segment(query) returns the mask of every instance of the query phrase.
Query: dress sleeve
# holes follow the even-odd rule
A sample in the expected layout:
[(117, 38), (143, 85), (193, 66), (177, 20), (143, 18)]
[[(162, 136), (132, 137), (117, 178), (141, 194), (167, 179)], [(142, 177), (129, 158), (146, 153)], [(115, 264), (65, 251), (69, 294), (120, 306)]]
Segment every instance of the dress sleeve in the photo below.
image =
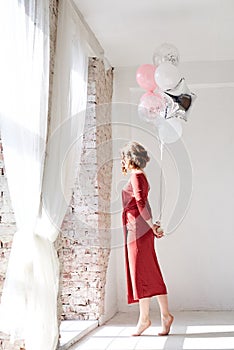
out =
[(141, 216), (142, 216), (144, 220), (148, 221), (152, 217), (151, 213), (148, 209), (148, 204), (147, 206), (148, 200), (147, 201), (148, 191), (148, 184), (145, 178), (144, 174), (138, 173), (132, 173), (131, 178), (131, 182), (133, 190), (133, 194), (135, 198), (137, 206)]

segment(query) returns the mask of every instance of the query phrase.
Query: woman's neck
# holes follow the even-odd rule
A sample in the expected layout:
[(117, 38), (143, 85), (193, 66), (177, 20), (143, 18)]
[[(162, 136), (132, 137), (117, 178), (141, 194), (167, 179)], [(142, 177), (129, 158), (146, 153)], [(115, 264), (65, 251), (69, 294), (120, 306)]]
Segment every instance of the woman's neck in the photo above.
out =
[(133, 169), (135, 168), (131, 169), (131, 172), (134, 173), (144, 173), (143, 169), (139, 168), (140, 169)]

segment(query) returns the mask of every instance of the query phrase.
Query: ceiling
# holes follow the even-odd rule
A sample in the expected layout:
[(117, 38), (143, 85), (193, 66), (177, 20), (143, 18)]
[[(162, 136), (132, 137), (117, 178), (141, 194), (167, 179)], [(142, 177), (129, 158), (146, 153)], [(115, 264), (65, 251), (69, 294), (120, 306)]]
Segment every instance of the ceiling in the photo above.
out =
[(112, 66), (135, 66), (145, 63), (152, 63), (152, 56), (155, 48), (165, 42), (172, 43), (178, 48), (181, 58), (181, 62), (200, 61), (209, 61), (234, 60), (234, 0), (73, 0), (87, 23), (99, 41), (105, 52), (106, 57)]

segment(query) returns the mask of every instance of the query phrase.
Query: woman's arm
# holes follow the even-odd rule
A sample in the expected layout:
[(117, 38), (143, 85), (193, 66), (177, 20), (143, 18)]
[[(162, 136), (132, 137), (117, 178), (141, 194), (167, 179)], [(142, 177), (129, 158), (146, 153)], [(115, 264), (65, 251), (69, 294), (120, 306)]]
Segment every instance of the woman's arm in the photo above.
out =
[(141, 175), (141, 173), (132, 173), (131, 178), (131, 182), (133, 190), (133, 194), (136, 200), (136, 203), (140, 214), (150, 227), (153, 231), (154, 235), (158, 238), (160, 238), (164, 235), (164, 231), (158, 232), (157, 231), (157, 230), (160, 226), (161, 225), (153, 224), (152, 219), (151, 213), (149, 211), (146, 204), (147, 203), (148, 191), (148, 185), (144, 176)]
[(140, 214), (143, 218), (149, 225), (151, 227), (153, 226), (151, 213), (148, 209), (146, 204), (147, 204), (148, 189), (148, 185), (144, 176), (140, 173), (132, 173), (130, 178), (132, 186), (133, 192), (136, 202)]

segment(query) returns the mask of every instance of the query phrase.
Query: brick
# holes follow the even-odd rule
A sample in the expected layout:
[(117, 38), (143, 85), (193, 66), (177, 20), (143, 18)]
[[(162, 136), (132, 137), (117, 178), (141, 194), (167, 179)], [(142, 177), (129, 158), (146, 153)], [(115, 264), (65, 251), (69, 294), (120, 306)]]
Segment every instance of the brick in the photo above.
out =
[[(83, 149), (81, 157), (81, 173), (76, 181), (72, 200), (73, 212), (68, 211), (62, 226), (62, 235), (61, 239), (64, 244), (64, 251), (59, 255), (67, 281), (62, 281), (61, 295), (64, 302), (62, 308), (62, 317), (66, 319), (98, 319), (104, 311), (104, 292), (110, 247), (111, 234), (110, 233), (111, 223), (109, 211), (110, 207), (112, 159), (111, 106), (113, 75), (112, 71), (105, 72), (104, 64), (100, 59), (94, 58), (89, 60), (88, 100), (83, 143)], [(75, 231), (69, 233), (69, 228), (75, 226)], [(71, 276), (69, 286), (68, 281)]]

